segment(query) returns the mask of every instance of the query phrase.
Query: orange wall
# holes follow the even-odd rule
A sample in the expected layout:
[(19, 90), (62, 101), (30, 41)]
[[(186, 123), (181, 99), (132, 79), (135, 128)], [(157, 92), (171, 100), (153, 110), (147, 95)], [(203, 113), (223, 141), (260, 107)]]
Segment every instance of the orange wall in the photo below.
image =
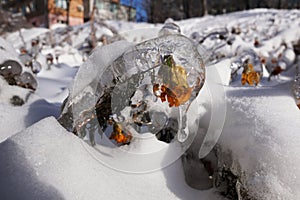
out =
[[(84, 13), (83, 8), (83, 0), (71, 0), (70, 3), (70, 11), (69, 13), (70, 25), (82, 24), (83, 22)], [(57, 20), (62, 20), (66, 21), (67, 13), (67, 11), (61, 8), (56, 7), (55, 4), (55, 0), (48, 0), (48, 4), (49, 18), (50, 25), (56, 23)], [(81, 7), (82, 9), (80, 10), (79, 8)]]

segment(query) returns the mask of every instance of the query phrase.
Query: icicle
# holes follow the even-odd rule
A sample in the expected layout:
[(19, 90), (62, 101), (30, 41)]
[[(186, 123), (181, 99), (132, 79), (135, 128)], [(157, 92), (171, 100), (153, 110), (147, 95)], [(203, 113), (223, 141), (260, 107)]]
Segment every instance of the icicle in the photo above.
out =
[(178, 107), (179, 111), (178, 128), (177, 138), (179, 142), (184, 142), (188, 137), (189, 133), (187, 128), (186, 127), (186, 115), (183, 114), (183, 110), (182, 106), (180, 106)]

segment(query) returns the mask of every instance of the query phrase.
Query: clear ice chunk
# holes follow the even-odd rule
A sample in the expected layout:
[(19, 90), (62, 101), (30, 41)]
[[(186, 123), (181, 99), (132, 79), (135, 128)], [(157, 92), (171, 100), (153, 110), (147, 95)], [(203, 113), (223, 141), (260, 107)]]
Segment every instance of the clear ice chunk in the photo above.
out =
[[(167, 138), (174, 138), (178, 134), (177, 138), (179, 142), (184, 142), (189, 135), (186, 118), (186, 113), (191, 103), (197, 96), (204, 83), (205, 77), (205, 69), (203, 61), (197, 50), (197, 48), (191, 40), (184, 36), (180, 35), (166, 35), (146, 41), (129, 48), (120, 56), (111, 63), (108, 67), (104, 68), (101, 76), (85, 87), (82, 91), (86, 91), (91, 87), (90, 97), (83, 95), (70, 96), (64, 108), (60, 121), (67, 128), (78, 132), (82, 129), (86, 130), (87, 124), (97, 118), (99, 125), (93, 124), (93, 126), (99, 126), (103, 132), (108, 128), (113, 129), (115, 123), (125, 131), (134, 129), (139, 134), (146, 132), (151, 132), (159, 137), (163, 135), (170, 134)], [(93, 97), (95, 102), (93, 105)]]
[(162, 28), (159, 32), (159, 36), (164, 36), (174, 34), (181, 34), (181, 30), (179, 26), (171, 20), (167, 20), (164, 24)]

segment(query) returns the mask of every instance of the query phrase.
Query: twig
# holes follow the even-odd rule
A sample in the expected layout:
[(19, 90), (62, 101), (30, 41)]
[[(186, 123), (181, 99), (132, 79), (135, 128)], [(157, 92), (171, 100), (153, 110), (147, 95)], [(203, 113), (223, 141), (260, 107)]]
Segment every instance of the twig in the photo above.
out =
[(21, 30), (21, 29), (18, 30), (19, 34), (19, 35), (25, 48), (26, 48), (26, 44), (22, 33)]

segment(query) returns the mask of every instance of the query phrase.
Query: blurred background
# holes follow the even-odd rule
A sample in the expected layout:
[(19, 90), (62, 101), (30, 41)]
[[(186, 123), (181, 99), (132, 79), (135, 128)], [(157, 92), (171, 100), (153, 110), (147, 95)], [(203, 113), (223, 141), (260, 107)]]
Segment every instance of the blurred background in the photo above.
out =
[[(12, 29), (16, 26), (25, 26), (50, 27), (54, 24), (60, 23), (72, 26), (82, 24), (90, 20), (95, 11), (105, 20), (119, 20), (139, 22), (162, 23), (168, 18), (172, 18), (175, 20), (179, 20), (206, 15), (214, 15), (227, 13), (235, 11), (246, 10), (256, 8), (294, 9), (300, 9), (300, 0), (209, 0), (211, 1), (203, 0), (0, 0), (0, 17), (1, 29), (6, 25), (3, 24), (12, 24), (5, 29)], [(20, 23), (21, 19), (24, 22)]]

